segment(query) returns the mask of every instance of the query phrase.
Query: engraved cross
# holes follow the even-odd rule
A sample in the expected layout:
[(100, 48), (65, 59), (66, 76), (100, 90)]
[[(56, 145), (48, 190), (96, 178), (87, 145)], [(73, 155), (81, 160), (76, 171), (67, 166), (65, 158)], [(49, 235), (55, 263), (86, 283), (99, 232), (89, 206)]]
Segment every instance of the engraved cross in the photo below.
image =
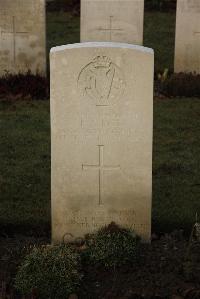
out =
[(28, 34), (28, 32), (16, 31), (16, 25), (15, 16), (13, 16), (12, 19), (12, 31), (1, 31), (1, 35), (4, 34), (12, 34), (13, 36), (13, 61), (15, 65), (16, 59), (16, 36), (20, 34)]
[(101, 27), (97, 30), (101, 31), (105, 31), (109, 32), (109, 36), (111, 42), (112, 40), (112, 33), (115, 31), (123, 31), (123, 29), (113, 28), (113, 18), (115, 17), (111, 16), (110, 15), (109, 22), (109, 28), (101, 28)]
[(97, 165), (86, 165), (82, 164), (82, 170), (97, 170), (98, 172), (98, 189), (99, 205), (103, 204), (102, 194), (103, 192), (103, 177), (104, 171), (109, 171), (121, 169), (119, 165), (114, 166), (110, 165), (104, 165), (104, 145), (98, 145), (99, 155), (99, 161)]

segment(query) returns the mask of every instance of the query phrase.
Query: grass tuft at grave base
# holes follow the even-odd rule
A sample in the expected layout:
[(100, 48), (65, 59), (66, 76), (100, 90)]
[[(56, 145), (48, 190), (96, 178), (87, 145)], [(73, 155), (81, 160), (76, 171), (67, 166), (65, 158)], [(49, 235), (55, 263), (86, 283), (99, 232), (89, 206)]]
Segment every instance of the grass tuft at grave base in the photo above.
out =
[(18, 270), (15, 280), (15, 287), (23, 294), (28, 295), (33, 294), (33, 298), (44, 299), (50, 298), (55, 299), (68, 298), (71, 293), (76, 292), (80, 284), (82, 276), (80, 269), (80, 255), (70, 245), (66, 244), (61, 244), (56, 246), (42, 246), (38, 247), (34, 246), (30, 252), (25, 256)]
[(97, 265), (103, 266), (107, 269), (115, 269), (124, 265), (128, 265), (135, 264), (138, 256), (139, 248), (139, 244), (140, 238), (136, 235), (134, 231), (130, 229), (126, 229), (119, 226), (116, 223), (112, 222), (106, 226), (101, 228), (98, 232), (93, 233), (86, 236), (86, 249), (83, 255), (85, 258), (86, 264)]
[[(10, 234), (21, 233), (38, 235), (50, 233), (50, 126), (49, 101), (28, 101), (18, 102), (1, 101), (0, 106), (0, 187), (0, 219), (1, 231)], [(200, 202), (199, 198), (200, 190), (200, 133), (200, 100), (194, 98), (166, 99), (154, 99), (154, 139), (153, 162), (153, 208), (152, 213), (153, 231), (160, 232), (167, 232), (183, 228), (185, 232), (189, 232), (195, 220), (195, 213), (200, 214)]]

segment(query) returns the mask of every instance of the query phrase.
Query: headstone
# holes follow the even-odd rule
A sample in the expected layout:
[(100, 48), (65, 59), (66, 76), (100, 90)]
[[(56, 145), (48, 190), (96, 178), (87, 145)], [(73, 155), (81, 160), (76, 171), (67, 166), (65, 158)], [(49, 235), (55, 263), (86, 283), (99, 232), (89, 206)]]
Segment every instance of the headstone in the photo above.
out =
[(200, 0), (177, 0), (176, 30), (175, 51), (175, 63), (174, 68), (176, 73), (181, 72), (193, 72), (200, 73)]
[(46, 35), (45, 30), (46, 26), (45, 15), (45, 0), (0, 0), (0, 76), (8, 72), (11, 73), (25, 73), (30, 70), (33, 74), (37, 72), (44, 75), (46, 72)]
[(134, 229), (141, 236), (144, 241), (149, 241), (151, 229), (151, 201), (152, 179), (152, 154), (153, 86), (153, 50), (139, 46), (117, 43), (94, 43), (93, 42), (56, 47), (52, 48), (50, 56), (51, 82), (51, 120), (52, 154), (52, 220), (53, 242), (56, 243), (63, 240), (64, 234), (75, 237), (82, 237), (113, 221), (120, 225)]
[(144, 5), (144, 0), (81, 0), (81, 41), (84, 42), (96, 41), (113, 42), (122, 42), (140, 45), (144, 44), (143, 43), (143, 27)]

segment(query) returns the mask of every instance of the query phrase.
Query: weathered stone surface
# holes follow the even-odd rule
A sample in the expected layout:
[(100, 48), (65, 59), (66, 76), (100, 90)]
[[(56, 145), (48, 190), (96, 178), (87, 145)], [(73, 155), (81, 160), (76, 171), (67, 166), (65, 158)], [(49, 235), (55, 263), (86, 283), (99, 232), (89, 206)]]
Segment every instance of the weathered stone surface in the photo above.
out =
[(153, 50), (143, 47), (117, 43), (84, 43), (52, 48), (50, 56), (51, 82), (51, 126), (52, 148), (52, 220), (53, 242), (58, 242), (62, 240), (64, 235), (75, 237), (81, 237), (112, 221), (127, 227), (131, 227), (146, 241), (150, 240), (151, 222), (152, 159), (153, 85)]
[(122, 42), (143, 45), (143, 27), (144, 5), (144, 0), (81, 0), (81, 41), (84, 42), (94, 41), (101, 42), (99, 41), (110, 42)]
[(29, 70), (33, 73), (38, 72), (42, 74), (46, 74), (46, 34), (45, 30), (46, 26), (45, 22), (45, 0), (0, 0), (0, 76), (7, 72), (14, 73), (22, 72), (23, 73)]
[(176, 30), (175, 51), (175, 61), (174, 66), (175, 72), (193, 72), (200, 73), (200, 0), (177, 0)]

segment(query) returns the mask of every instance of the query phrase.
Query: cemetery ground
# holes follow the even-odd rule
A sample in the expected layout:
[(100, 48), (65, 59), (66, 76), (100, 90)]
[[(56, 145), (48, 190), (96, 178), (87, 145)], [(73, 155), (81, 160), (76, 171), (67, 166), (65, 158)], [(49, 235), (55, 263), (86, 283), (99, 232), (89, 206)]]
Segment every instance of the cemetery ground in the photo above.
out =
[[(184, 259), (188, 244), (187, 239), (195, 220), (195, 214), (199, 209), (199, 189), (200, 155), (199, 151), (200, 143), (199, 131), (200, 125), (200, 99), (189, 98), (181, 99), (154, 99), (154, 144), (153, 167), (153, 231), (157, 240), (153, 240), (151, 248), (146, 247), (141, 251), (142, 259), (142, 265), (122, 268), (113, 275), (112, 271), (95, 268), (86, 268), (86, 279), (81, 298), (132, 298), (134, 293), (145, 293), (145, 297), (159, 295), (163, 298), (169, 298), (170, 294), (178, 288), (186, 290), (199, 284), (199, 261), (189, 266), (183, 276)], [(45, 244), (50, 242), (50, 137), (49, 101), (20, 101), (14, 102), (3, 101), (0, 103), (1, 111), (1, 236), (0, 240), (1, 264), (0, 280), (9, 282), (13, 277), (17, 266), (23, 255), (23, 247), (35, 244)], [(168, 236), (164, 234), (172, 232)]]
[[(199, 245), (194, 242), (187, 257), (188, 240), (192, 227), (195, 222), (195, 214), (200, 212), (200, 203), (199, 199), (200, 183), (199, 179), (200, 167), (200, 100), (196, 98), (164, 98), (154, 97), (154, 137), (153, 160), (153, 193), (152, 226), (153, 238), (152, 245), (142, 245), (138, 260), (133, 266), (126, 266), (113, 270), (107, 270), (98, 266), (86, 266), (83, 270), (85, 276), (79, 294), (79, 298), (167, 298), (200, 298), (198, 291), (200, 287), (200, 274)], [(24, 100), (11, 101), (4, 99), (0, 101), (0, 166), (0, 223), (1, 227), (0, 244), (0, 290), (0, 298), (21, 298), (13, 289), (13, 279), (17, 268), (25, 252), (24, 248), (33, 245), (50, 243), (50, 234), (51, 230), (50, 221), (50, 122), (49, 101), (43, 101), (39, 99), (34, 101)], [(145, 40), (144, 44), (155, 49), (156, 71), (162, 71), (167, 67), (171, 70), (173, 65), (174, 35), (174, 29), (175, 17), (173, 13), (163, 13), (147, 12), (145, 19)], [(79, 18), (68, 15), (66, 22), (66, 14), (48, 14), (48, 47), (58, 44), (78, 42), (79, 36)], [(67, 43), (65, 36), (67, 33)]]

